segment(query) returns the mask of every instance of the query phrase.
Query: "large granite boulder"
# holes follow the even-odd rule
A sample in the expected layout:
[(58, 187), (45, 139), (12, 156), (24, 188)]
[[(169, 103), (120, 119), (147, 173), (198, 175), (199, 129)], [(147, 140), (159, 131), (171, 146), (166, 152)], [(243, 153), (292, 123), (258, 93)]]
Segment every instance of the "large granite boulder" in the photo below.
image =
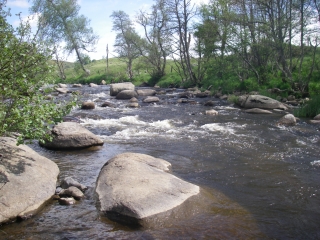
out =
[(37, 153), (27, 146), (23, 145), (16, 146), (16, 140), (11, 138), (2, 137), (0, 140), (0, 224), (6, 222), (12, 221), (17, 218), (22, 219), (30, 217), (48, 200), (54, 195), (56, 187), (56, 183), (59, 172), (58, 166), (53, 162)]
[(141, 89), (137, 90), (138, 95), (141, 96), (152, 96), (156, 95), (156, 91), (152, 89)]
[(125, 83), (120, 83), (110, 84), (110, 96), (117, 96), (118, 93), (124, 90), (135, 90), (135, 86), (130, 82), (123, 82)]
[(280, 102), (271, 98), (265, 96), (259, 95), (250, 95), (246, 96), (240, 96), (238, 99), (238, 103), (241, 107), (249, 109), (251, 108), (270, 109), (279, 109), (286, 110), (288, 109), (287, 106)]
[(116, 95), (116, 99), (130, 99), (134, 97), (137, 97), (138, 95), (136, 91), (134, 90), (124, 90), (120, 92)]
[(47, 141), (44, 143), (40, 143), (40, 145), (49, 149), (59, 150), (70, 149), (77, 149), (89, 147), (94, 146), (100, 146), (104, 144), (104, 143), (101, 139), (85, 128), (78, 123), (74, 122), (63, 122), (53, 127), (51, 133), (53, 138), (52, 141)]
[(156, 218), (164, 213), (181, 205), (191, 197), (197, 195), (200, 191), (199, 187), (178, 178), (168, 172), (171, 165), (169, 162), (148, 155), (135, 153), (123, 153), (109, 160), (102, 168), (98, 177), (95, 190), (97, 198), (99, 210), (112, 220), (130, 224), (144, 225), (148, 218)]

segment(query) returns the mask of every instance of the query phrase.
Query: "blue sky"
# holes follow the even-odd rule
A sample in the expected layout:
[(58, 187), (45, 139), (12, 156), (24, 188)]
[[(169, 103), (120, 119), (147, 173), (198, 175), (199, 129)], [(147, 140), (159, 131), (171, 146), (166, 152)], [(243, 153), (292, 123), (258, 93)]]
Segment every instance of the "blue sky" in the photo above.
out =
[[(115, 38), (115, 34), (112, 30), (112, 20), (110, 17), (113, 11), (123, 10), (125, 12), (130, 15), (131, 19), (134, 20), (134, 17), (140, 9), (144, 9), (148, 10), (154, 2), (153, 0), (131, 0), (127, 1), (113, 0), (78, 0), (78, 4), (81, 6), (80, 13), (87, 17), (87, 18), (91, 20), (90, 25), (93, 29), (96, 34), (99, 35), (99, 41), (96, 47), (96, 52), (88, 53), (91, 59), (100, 59), (106, 55), (106, 45), (109, 44), (109, 50), (112, 51), (112, 47), (114, 43)], [(22, 12), (21, 13), (22, 18), (25, 19), (29, 16), (29, 9), (31, 5), (31, 1), (25, 0), (7, 0), (7, 7), (11, 8), (12, 15)], [(17, 18), (13, 17), (9, 22), (13, 25), (17, 25)], [(68, 59), (70, 61), (74, 61), (76, 56), (70, 55)], [(204, 0), (194, 0), (194, 2), (199, 3)]]

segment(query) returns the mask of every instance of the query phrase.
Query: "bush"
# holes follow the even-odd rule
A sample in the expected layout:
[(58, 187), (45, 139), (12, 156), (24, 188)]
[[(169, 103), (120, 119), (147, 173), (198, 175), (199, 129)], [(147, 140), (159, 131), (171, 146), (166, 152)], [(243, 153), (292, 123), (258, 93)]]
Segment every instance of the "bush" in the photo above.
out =
[[(19, 133), (18, 143), (23, 143), (25, 139), (37, 139), (42, 141), (48, 137), (47, 131), (51, 125), (61, 120), (62, 117), (69, 112), (74, 104), (74, 102), (62, 105), (53, 102), (45, 100), (40, 91), (43, 86), (52, 80), (50, 73), (53, 69), (50, 63), (51, 56), (43, 46), (37, 44), (31, 37), (29, 24), (23, 25), (22, 23), (16, 31), (5, 21), (8, 14), (0, 9), (0, 70), (0, 136), (9, 136), (13, 133)], [(0, 6), (6, 2), (0, 1)]]
[(320, 114), (320, 97), (319, 95), (313, 97), (301, 107), (300, 108), (295, 110), (294, 113), (295, 116), (300, 117), (305, 117), (312, 118), (319, 114)]

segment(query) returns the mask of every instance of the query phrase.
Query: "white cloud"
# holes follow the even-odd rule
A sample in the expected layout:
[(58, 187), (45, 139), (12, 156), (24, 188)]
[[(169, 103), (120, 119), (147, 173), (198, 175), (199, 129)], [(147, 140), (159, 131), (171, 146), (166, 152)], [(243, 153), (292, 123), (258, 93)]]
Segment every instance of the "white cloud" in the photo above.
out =
[(29, 4), (27, 0), (9, 0), (7, 3), (8, 6), (11, 7), (16, 7), (25, 8), (29, 8)]

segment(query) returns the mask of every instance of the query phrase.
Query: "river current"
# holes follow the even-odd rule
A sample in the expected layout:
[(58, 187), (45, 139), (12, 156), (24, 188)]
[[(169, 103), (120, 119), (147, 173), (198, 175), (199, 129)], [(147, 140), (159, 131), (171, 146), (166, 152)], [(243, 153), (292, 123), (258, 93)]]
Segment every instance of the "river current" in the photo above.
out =
[[(177, 103), (179, 89), (159, 95), (160, 103), (144, 104), (139, 96), (140, 109), (125, 108), (128, 101), (110, 97), (108, 85), (97, 88), (82, 87), (82, 100), (95, 101), (97, 107), (93, 110), (74, 109), (70, 115), (82, 119), (81, 124), (103, 139), (105, 143), (102, 147), (97, 147), (75, 151), (53, 151), (42, 148), (36, 143), (29, 145), (36, 151), (57, 163), (60, 169), (59, 179), (70, 176), (89, 187), (85, 199), (72, 206), (62, 206), (52, 199), (36, 216), (24, 221), (0, 226), (0, 239), (320, 239), (320, 125), (311, 125), (307, 119), (301, 119), (295, 127), (279, 127), (276, 123), (285, 113), (278, 112), (268, 115), (247, 114), (241, 109), (215, 98), (194, 98), (192, 103)], [(102, 166), (112, 157), (123, 152), (132, 152), (143, 153), (169, 161), (172, 165), (172, 174), (199, 186), (206, 195), (206, 207), (189, 216), (172, 221), (168, 219), (168, 224), (145, 228), (131, 228), (111, 221), (98, 213), (95, 204), (94, 194), (95, 182)], [(105, 100), (115, 104), (116, 108), (105, 108), (99, 107)], [(220, 113), (216, 116), (205, 115), (205, 110), (214, 109)], [(215, 107), (206, 107), (202, 103), (211, 99), (216, 102)]]

